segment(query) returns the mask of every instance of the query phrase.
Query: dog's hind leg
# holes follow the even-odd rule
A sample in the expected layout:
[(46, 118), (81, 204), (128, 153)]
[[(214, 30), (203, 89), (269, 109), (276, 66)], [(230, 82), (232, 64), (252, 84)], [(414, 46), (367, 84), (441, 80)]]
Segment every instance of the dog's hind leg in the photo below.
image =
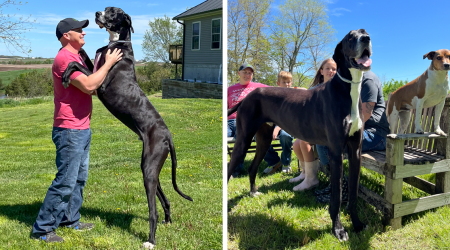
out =
[(143, 244), (145, 248), (152, 248), (156, 245), (155, 234), (157, 229), (158, 213), (156, 207), (156, 195), (158, 191), (159, 177), (160, 172), (169, 152), (169, 142), (163, 138), (163, 135), (152, 134), (152, 135), (145, 134), (142, 136), (143, 140), (143, 149), (141, 163), (141, 168), (143, 175), (144, 184), (147, 196), (149, 212), (149, 228), (150, 228), (148, 241)]
[(250, 192), (251, 196), (256, 196), (260, 194), (257, 190), (255, 183), (255, 181), (259, 165), (264, 158), (271, 144), (274, 127), (265, 123), (264, 123), (256, 133), (256, 151), (255, 156), (248, 170), (249, 174), (250, 184)]
[(410, 123), (411, 113), (411, 111), (409, 110), (403, 111), (403, 110), (399, 112), (400, 124), (398, 132), (398, 134), (405, 134), (407, 128)]
[(233, 172), (238, 165), (239, 164), (244, 161), (246, 154), (246, 153), (250, 146), (254, 135), (255, 135), (256, 131), (257, 130), (252, 127), (248, 128), (250, 129), (240, 129), (236, 131), (237, 135), (230, 161), (228, 167), (228, 180), (229, 180)]
[(348, 197), (349, 199), (347, 207), (350, 213), (354, 230), (354, 231), (359, 232), (363, 230), (366, 226), (360, 220), (357, 213), (357, 197), (358, 193), (360, 172), (361, 164), (361, 156), (362, 134), (362, 130), (355, 132), (355, 134), (351, 137), (347, 143), (348, 147), (349, 173), (348, 188)]
[(166, 224), (172, 222), (171, 219), (170, 207), (170, 203), (169, 201), (164, 194), (160, 184), (158, 181), (157, 192), (156, 194), (158, 198), (159, 199), (164, 211), (165, 215), (165, 220), (162, 222)]
[(330, 177), (331, 185), (331, 196), (329, 210), (330, 215), (332, 222), (332, 233), (337, 237), (339, 241), (348, 241), (348, 235), (343, 226), (340, 220), (340, 210), (342, 198), (342, 182), (343, 176), (342, 153), (343, 147), (339, 145), (339, 140), (329, 140), (333, 142), (329, 144), (329, 155), (330, 159), (331, 179)]

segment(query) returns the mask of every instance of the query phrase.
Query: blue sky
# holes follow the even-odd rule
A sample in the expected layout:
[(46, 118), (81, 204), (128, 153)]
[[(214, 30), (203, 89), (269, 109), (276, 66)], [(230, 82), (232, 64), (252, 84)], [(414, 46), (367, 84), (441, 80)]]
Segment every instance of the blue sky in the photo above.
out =
[[(86, 43), (84, 47), (90, 57), (94, 57), (95, 51), (108, 43), (109, 34), (104, 29), (100, 29), (95, 23), (95, 11), (102, 11), (107, 7), (117, 7), (122, 8), (125, 12), (131, 16), (135, 33), (132, 34), (133, 47), (136, 60), (144, 59), (141, 44), (146, 30), (148, 30), (148, 22), (157, 17), (163, 17), (165, 14), (171, 18), (185, 11), (187, 7), (192, 8), (205, 0), (176, 0), (166, 1), (152, 0), (148, 1), (122, 0), (110, 0), (106, 1), (102, 0), (87, 1), (83, 0), (71, 1), (56, 1), (28, 0), (28, 3), (20, 7), (20, 12), (13, 8), (7, 8), (3, 10), (3, 14), (14, 13), (26, 16), (31, 14), (33, 19), (37, 21), (32, 30), (25, 35), (30, 40), (32, 52), (29, 56), (50, 58), (54, 57), (61, 46), (55, 35), (56, 26), (59, 21), (65, 18), (70, 17), (80, 20), (89, 19), (90, 25), (85, 29), (86, 33), (85, 39)], [(0, 55), (11, 55), (11, 53), (5, 48), (4, 44), (0, 44)], [(13, 50), (12, 55), (24, 56)]]
[(380, 79), (390, 80), (392, 77), (396, 80), (413, 80), (425, 71), (431, 61), (422, 59), (424, 54), (434, 50), (443, 49), (450, 49), (450, 0), (437, 0), (417, 1), (377, 0), (358, 1), (346, 0), (328, 0), (328, 11), (329, 19), (336, 32), (336, 39), (340, 40), (352, 29), (364, 28), (371, 36), (373, 48), (372, 65), (372, 71), (378, 75)]

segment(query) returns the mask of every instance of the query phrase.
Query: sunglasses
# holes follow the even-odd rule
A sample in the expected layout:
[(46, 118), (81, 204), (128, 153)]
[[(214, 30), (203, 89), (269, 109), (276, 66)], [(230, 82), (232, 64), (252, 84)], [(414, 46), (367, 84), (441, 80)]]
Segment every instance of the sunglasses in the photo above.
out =
[(69, 30), (72, 31), (79, 33), (82, 33), (83, 32), (82, 28), (79, 28), (75, 29)]

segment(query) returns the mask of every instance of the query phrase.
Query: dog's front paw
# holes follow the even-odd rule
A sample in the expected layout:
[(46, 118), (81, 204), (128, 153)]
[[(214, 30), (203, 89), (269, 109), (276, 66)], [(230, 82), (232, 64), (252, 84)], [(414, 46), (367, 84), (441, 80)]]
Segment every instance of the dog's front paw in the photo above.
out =
[(63, 79), (62, 84), (64, 87), (65, 88), (67, 88), (69, 86), (70, 82), (70, 80), (64, 80)]
[(435, 133), (439, 135), (446, 136), (447, 136), (446, 132), (445, 134), (440, 128), (436, 130)]
[(149, 242), (145, 242), (144, 244), (143, 242), (143, 247), (146, 249), (152, 249), (156, 246), (155, 245)]
[(348, 241), (349, 238), (347, 233), (344, 228), (340, 228), (342, 229), (335, 229), (333, 230), (332, 228), (333, 233), (340, 242), (347, 241)]
[(261, 193), (257, 191), (253, 192), (250, 192), (250, 196), (252, 197), (256, 197), (260, 195), (261, 195)]
[(424, 133), (423, 129), (419, 127), (420, 128), (416, 128), (415, 131), (416, 134), (424, 134)]

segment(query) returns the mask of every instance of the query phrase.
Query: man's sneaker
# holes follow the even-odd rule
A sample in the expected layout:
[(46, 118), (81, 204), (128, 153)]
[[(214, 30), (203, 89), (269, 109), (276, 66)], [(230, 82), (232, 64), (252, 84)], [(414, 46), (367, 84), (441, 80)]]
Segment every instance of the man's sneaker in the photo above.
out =
[(282, 164), (281, 161), (272, 166), (266, 168), (264, 171), (265, 174), (271, 174), (275, 172)]
[(35, 239), (44, 241), (48, 243), (57, 242), (62, 242), (64, 241), (63, 238), (59, 237), (54, 231), (52, 231), (45, 234), (32, 234), (32, 236), (31, 237)]
[(291, 171), (291, 166), (289, 165), (285, 166), (282, 167), (282, 172), (285, 173), (290, 173)]
[(74, 227), (75, 230), (80, 231), (85, 231), (90, 230), (96, 226), (92, 223), (84, 223), (80, 222), (76, 227)]

